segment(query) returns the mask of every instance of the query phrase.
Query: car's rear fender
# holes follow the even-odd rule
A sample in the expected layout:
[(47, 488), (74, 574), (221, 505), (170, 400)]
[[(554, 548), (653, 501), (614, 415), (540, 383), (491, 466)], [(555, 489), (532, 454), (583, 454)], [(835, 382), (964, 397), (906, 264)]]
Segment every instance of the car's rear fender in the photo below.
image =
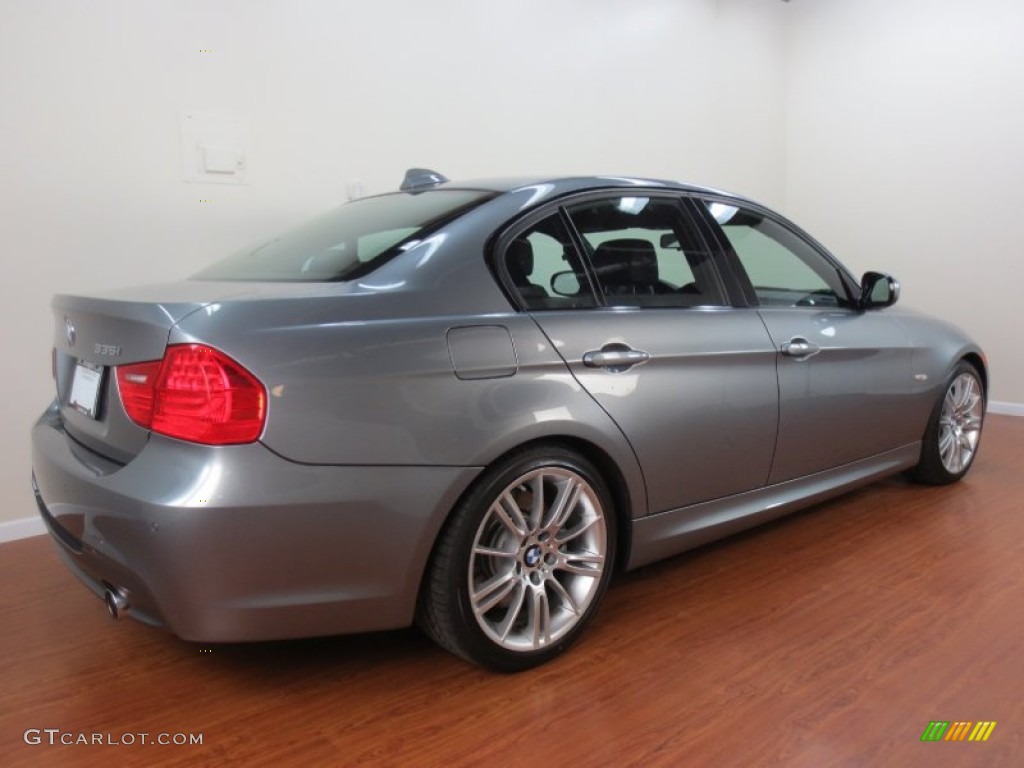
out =
[[(558, 353), (529, 316), (514, 312), (329, 321), (333, 312), (328, 298), (303, 301), (226, 302), (214, 313), (198, 312), (186, 318), (172, 330), (171, 343), (200, 342), (221, 349), (261, 380), (268, 390), (267, 424), (260, 441), (286, 459), (307, 464), (362, 465), (484, 466), (518, 445), (558, 434), (594, 443), (614, 459), (630, 485), (635, 514), (643, 514), (646, 507), (639, 467), (622, 433), (572, 377)], [(340, 304), (356, 297), (342, 297), (333, 300)]]

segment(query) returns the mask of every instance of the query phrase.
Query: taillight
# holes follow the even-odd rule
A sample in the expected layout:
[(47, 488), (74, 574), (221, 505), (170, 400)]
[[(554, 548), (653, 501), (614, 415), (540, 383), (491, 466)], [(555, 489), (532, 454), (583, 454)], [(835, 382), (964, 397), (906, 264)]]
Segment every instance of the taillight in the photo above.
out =
[(263, 430), (266, 414), (266, 391), (262, 384), (242, 366), (218, 350), (198, 344), (168, 345), (163, 360), (118, 366), (117, 379), (122, 402), (128, 416), (137, 424), (158, 433), (184, 440), (207, 444), (234, 444), (256, 441)]
[(155, 385), (163, 361), (155, 361), (117, 367), (118, 386), (122, 403), (128, 416), (139, 425), (147, 428), (151, 428), (155, 393)]

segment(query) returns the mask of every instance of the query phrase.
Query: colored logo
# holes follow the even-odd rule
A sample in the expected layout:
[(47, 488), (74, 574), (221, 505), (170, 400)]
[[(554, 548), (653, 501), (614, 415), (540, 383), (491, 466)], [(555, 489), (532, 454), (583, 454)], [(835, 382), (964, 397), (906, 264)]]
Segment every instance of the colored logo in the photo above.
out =
[(539, 562), (541, 558), (541, 552), (539, 547), (536, 546), (532, 547), (526, 552), (524, 560), (526, 565), (531, 568), (536, 566)]
[(987, 741), (991, 735), (996, 725), (996, 721), (930, 721), (920, 740), (924, 742), (949, 741)]

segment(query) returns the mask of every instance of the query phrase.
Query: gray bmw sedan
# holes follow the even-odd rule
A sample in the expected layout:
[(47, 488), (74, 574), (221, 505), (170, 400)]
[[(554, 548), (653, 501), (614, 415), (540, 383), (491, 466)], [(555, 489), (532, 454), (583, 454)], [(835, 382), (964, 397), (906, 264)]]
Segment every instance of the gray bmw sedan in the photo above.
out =
[(414, 168), (398, 192), (356, 200), (180, 282), (92, 295), (57, 295), (53, 301), (55, 398), (33, 428), (33, 488), (43, 518), (67, 566), (106, 603), (111, 614), (157, 624), (192, 642), (250, 641), (389, 629), (417, 623), (444, 648), (491, 669), (514, 672), (550, 660), (578, 637), (595, 614), (614, 571), (641, 566), (900, 471), (930, 485), (956, 482), (968, 472), (979, 446), (987, 389), (986, 357), (972, 340), (950, 324), (896, 306), (900, 286), (889, 275), (869, 271), (858, 280), (812, 238), (781, 216), (749, 200), (714, 190), (654, 180), (608, 177), (451, 182), (435, 172)]

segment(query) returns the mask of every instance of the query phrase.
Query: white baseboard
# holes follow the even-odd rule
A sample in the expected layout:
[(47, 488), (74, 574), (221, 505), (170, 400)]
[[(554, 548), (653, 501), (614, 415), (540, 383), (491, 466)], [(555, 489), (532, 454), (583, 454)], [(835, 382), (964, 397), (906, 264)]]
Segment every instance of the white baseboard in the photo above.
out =
[(34, 516), (0, 523), (0, 543), (8, 542), (44, 534), (46, 533), (45, 525), (40, 517)]
[(987, 413), (997, 414), (1019, 416), (1024, 416), (1024, 404), (1007, 402), (989, 401), (987, 408)]

